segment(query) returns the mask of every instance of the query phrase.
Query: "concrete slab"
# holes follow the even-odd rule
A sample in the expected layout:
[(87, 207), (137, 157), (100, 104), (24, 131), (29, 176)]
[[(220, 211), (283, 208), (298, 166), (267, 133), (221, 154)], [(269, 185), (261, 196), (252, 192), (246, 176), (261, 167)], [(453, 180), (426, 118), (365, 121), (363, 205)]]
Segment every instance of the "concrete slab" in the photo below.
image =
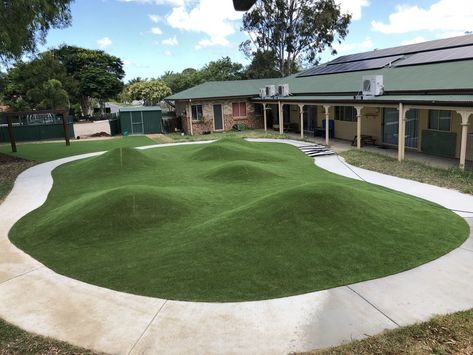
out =
[(46, 268), (42, 268), (0, 284), (0, 314), (2, 318), (28, 331), (51, 337), (93, 350), (117, 354), (124, 354), (129, 352), (165, 301), (163, 300), (130, 295), (86, 284), (57, 274)]
[(316, 165), (324, 169), (334, 173), (355, 179), (366, 181), (370, 183), (390, 188), (394, 190), (402, 192), (431, 201), (452, 210), (462, 217), (473, 217), (473, 196), (450, 189), (435, 186), (384, 174), (359, 168), (348, 164), (342, 157), (336, 156), (326, 156), (317, 158), (315, 160)]
[(371, 281), (364, 282), (350, 286), (352, 288), (401, 326), (426, 320), (436, 314), (443, 314), (473, 308), (473, 252), (460, 248), (432, 262), (399, 274)]
[(214, 354), (286, 354), (293, 351), (300, 351), (328, 346), (364, 337), (397, 326), (345, 286), (329, 290), (297, 296), (265, 301), (222, 304), (168, 301), (150, 326), (141, 340), (133, 350), (132, 354), (152, 354), (156, 353), (177, 354), (193, 354), (197, 353)]

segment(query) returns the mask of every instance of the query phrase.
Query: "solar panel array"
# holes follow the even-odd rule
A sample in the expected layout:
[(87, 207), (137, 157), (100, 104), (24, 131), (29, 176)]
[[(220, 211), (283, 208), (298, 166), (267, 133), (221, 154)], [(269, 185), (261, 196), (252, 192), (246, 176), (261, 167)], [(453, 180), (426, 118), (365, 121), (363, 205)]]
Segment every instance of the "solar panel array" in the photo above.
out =
[(410, 54), (415, 53), (443, 49), (473, 45), (473, 35), (462, 36), (431, 41), (415, 44), (384, 49), (344, 56), (335, 59), (328, 64), (336, 64), (383, 57), (389, 56)]
[(399, 62), (394, 65), (400, 67), (403, 66), (422, 64), (442, 62), (458, 60), (469, 59), (473, 59), (473, 46), (468, 46), (466, 47), (461, 47), (457, 48), (445, 49), (435, 51), (423, 52), (414, 54)]
[(398, 60), (402, 58), (402, 56), (389, 56), (391, 57), (377, 58), (369, 60), (337, 64), (313, 67), (297, 75), (297, 77), (302, 77), (318, 75), (331, 74), (347, 72), (359, 71), (375, 69), (379, 69), (391, 64)]
[(303, 77), (347, 72), (380, 69), (392, 64), (396, 67), (458, 60), (473, 59), (473, 35), (466, 35), (457, 37), (443, 39), (403, 46), (384, 49), (344, 56), (335, 59), (327, 64), (311, 68), (297, 75), (297, 77)]

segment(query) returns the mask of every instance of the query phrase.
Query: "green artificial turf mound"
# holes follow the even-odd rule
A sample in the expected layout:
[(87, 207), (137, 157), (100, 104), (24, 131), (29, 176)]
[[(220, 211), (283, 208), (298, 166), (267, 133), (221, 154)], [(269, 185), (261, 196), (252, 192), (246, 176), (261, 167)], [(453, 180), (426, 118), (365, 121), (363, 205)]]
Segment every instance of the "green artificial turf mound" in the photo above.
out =
[(234, 139), (203, 145), (178, 146), (141, 151), (128, 148), (116, 149), (100, 156), (67, 164), (53, 171), (54, 185), (45, 204), (19, 221), (10, 232), (10, 238), (19, 247), (57, 272), (90, 283), (126, 292), (170, 299), (198, 301), (243, 301), (275, 298), (314, 291), (384, 276), (405, 270), (437, 258), (458, 246), (466, 239), (469, 229), (465, 221), (454, 213), (431, 203), (383, 188), (332, 174), (316, 167), (312, 160), (293, 147), (276, 143), (252, 143)]
[(203, 176), (216, 182), (225, 183), (243, 183), (252, 182), (255, 180), (270, 180), (279, 176), (257, 164), (246, 161), (236, 161), (221, 165), (207, 173)]

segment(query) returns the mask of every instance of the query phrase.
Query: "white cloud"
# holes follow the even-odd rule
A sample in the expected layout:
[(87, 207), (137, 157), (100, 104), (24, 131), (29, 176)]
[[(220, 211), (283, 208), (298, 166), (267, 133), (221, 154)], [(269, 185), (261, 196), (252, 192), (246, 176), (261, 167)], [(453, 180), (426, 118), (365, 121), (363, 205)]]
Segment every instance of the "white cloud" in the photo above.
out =
[(473, 18), (473, 6), (471, 6), (471, 0), (439, 0), (428, 8), (422, 8), (416, 5), (398, 5), (395, 12), (389, 15), (389, 19), (388, 23), (372, 21), (371, 25), (373, 30), (387, 34), (400, 33), (406, 33), (425, 30), (431, 31), (458, 32), (464, 32), (473, 29), (472, 16)]
[(124, 61), (123, 59), (123, 64), (126, 65), (132, 65), (133, 63), (134, 62), (125, 59)]
[[(444, 32), (439, 34), (437, 37), (442, 39), (444, 38), (448, 38), (452, 37), (461, 36), (469, 33), (466, 32), (468, 31), (447, 31), (449, 32)], [(471, 34), (470, 32), (469, 34)]]
[(125, 2), (133, 2), (145, 4), (165, 5), (172, 6), (182, 6), (187, 2), (190, 0), (120, 0), (118, 1)]
[(155, 34), (156, 35), (160, 35), (162, 34), (162, 30), (158, 27), (154, 27), (152, 28), (151, 29), (151, 33)]
[(339, 0), (335, 2), (340, 5), (340, 7), (342, 12), (351, 14), (354, 21), (359, 20), (362, 18), (362, 11), (363, 7), (368, 7), (370, 4), (368, 0)]
[(174, 37), (172, 37), (165, 39), (161, 41), (161, 44), (170, 46), (174, 46), (178, 45), (178, 41), (175, 35)]
[(148, 15), (149, 18), (152, 22), (157, 23), (163, 20), (161, 16), (152, 14)]
[(105, 37), (98, 40), (97, 39), (97, 43), (101, 49), (105, 49), (106, 48), (112, 44), (112, 40), (108, 37)]
[(401, 45), (408, 45), (412, 44), (421, 43), (427, 41), (424, 37), (420, 36), (418, 36), (409, 40), (405, 40), (401, 41)]
[(236, 21), (240, 20), (242, 16), (242, 12), (236, 12), (231, 1), (202, 0), (197, 4), (187, 4), (180, 6), (174, 7), (166, 19), (168, 24), (173, 28), (191, 32), (202, 33), (207, 36), (198, 42), (196, 49), (211, 46), (226, 46), (231, 45), (227, 37), (236, 32)]
[(172, 56), (172, 52), (168, 50), (167, 49), (164, 53), (165, 56)]
[(360, 42), (342, 42), (341, 44), (335, 43), (333, 45), (334, 49), (336, 49), (338, 53), (357, 52), (367, 51), (372, 49), (374, 48), (374, 44), (372, 40), (370, 38), (366, 38), (364, 41)]

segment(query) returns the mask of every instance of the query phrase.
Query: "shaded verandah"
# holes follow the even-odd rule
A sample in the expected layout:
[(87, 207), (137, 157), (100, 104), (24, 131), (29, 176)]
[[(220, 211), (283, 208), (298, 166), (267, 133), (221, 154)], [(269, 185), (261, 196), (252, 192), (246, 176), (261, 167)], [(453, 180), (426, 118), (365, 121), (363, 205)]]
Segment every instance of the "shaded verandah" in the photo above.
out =
[[(324, 142), (328, 147), (331, 143), (330, 130), (330, 123), (335, 117), (331, 116), (330, 109), (336, 107), (353, 107), (356, 112), (356, 129), (354, 133), (356, 145), (357, 149), (361, 149), (362, 143), (364, 118), (366, 117), (365, 111), (371, 108), (375, 108), (379, 110), (390, 109), (394, 109), (398, 112), (397, 145), (393, 144), (393, 148), (397, 146), (397, 157), (399, 161), (404, 161), (406, 152), (406, 125), (408, 112), (412, 110), (443, 110), (459, 114), (461, 121), (460, 143), (459, 154), (459, 168), (464, 170), (467, 156), (467, 151), (469, 120), (473, 113), (473, 107), (466, 105), (460, 105), (456, 106), (452, 105), (433, 105), (405, 102), (381, 103), (366, 102), (362, 100), (354, 100), (350, 103), (344, 96), (343, 101), (330, 100), (328, 96), (322, 100), (312, 100), (294, 98), (255, 99), (254, 101), (263, 105), (263, 111), (264, 129), (267, 130), (267, 112), (271, 106), (276, 107), (278, 111), (276, 116), (278, 121), (277, 128), (280, 134), (284, 134), (284, 109), (288, 106), (297, 108), (299, 117), (299, 126), (300, 138), (303, 139), (307, 128), (305, 123), (304, 110), (305, 106), (317, 106), (322, 108), (323, 113), (322, 122), (324, 122)], [(379, 124), (381, 129), (382, 120)], [(381, 115), (380, 120), (384, 119)]]

